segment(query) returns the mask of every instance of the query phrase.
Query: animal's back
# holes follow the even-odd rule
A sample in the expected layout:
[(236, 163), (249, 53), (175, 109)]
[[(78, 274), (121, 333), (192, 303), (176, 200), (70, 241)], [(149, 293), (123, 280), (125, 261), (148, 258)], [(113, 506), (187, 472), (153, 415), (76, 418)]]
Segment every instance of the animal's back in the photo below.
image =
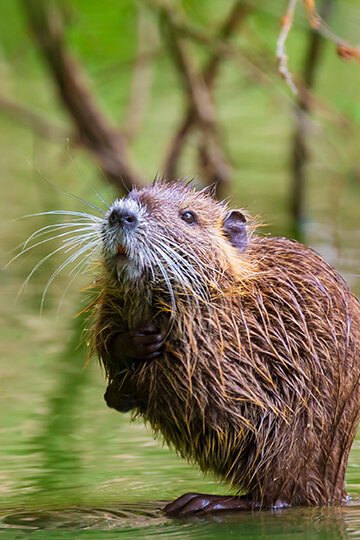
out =
[[(320, 504), (345, 498), (344, 475), (349, 452), (359, 419), (360, 331), (360, 306), (341, 277), (314, 251), (296, 242), (280, 238), (269, 239), (254, 236), (243, 256), (254, 266), (251, 280), (230, 285), (213, 301), (211, 313), (204, 312), (201, 326), (196, 318), (181, 318), (176, 322), (164, 359), (147, 368), (154, 370), (150, 377), (146, 370), (142, 379), (145, 386), (152, 380), (152, 386), (141, 412), (157, 430), (187, 458), (198, 463), (204, 471), (211, 470), (227, 480), (240, 492), (246, 491), (256, 504), (272, 505), (280, 499), (290, 504)], [(142, 387), (140, 394), (146, 394), (146, 388)]]
[[(255, 486), (262, 486), (262, 496), (273, 504), (278, 496), (294, 504), (323, 503), (344, 498), (344, 475), (349, 452), (359, 419), (360, 333), (360, 305), (340, 275), (312, 250), (296, 242), (281, 238), (273, 239), (255, 237), (248, 247), (248, 256), (257, 260), (259, 275), (252, 295), (243, 302), (242, 311), (246, 313), (246, 324), (248, 331), (248, 354), (261, 369), (266, 366), (270, 382), (263, 381), (262, 389), (267, 388), (262, 417), (255, 433)], [(255, 369), (254, 379), (262, 378)]]

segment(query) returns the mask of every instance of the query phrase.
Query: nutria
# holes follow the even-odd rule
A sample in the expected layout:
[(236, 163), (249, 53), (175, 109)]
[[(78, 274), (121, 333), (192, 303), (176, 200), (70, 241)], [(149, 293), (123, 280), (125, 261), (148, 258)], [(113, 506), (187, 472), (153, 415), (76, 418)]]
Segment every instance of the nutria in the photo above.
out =
[(360, 332), (360, 306), (341, 276), (313, 250), (290, 239), (257, 236), (241, 211), (231, 211), (208, 192), (197, 192), (190, 184), (156, 182), (151, 186), (131, 191), (127, 197), (115, 201), (104, 218), (102, 226), (103, 258), (98, 284), (99, 294), (94, 306), (91, 333), (92, 348), (100, 358), (110, 382), (105, 397), (109, 406), (123, 412), (132, 409), (135, 416), (139, 415), (188, 461), (198, 464), (202, 471), (211, 471), (230, 484), (235, 496), (227, 497), (187, 494), (165, 507), (168, 514), (180, 516), (198, 512), (276, 507), (286, 505), (318, 505), (341, 503), (346, 497), (344, 478), (349, 453), (359, 420)]

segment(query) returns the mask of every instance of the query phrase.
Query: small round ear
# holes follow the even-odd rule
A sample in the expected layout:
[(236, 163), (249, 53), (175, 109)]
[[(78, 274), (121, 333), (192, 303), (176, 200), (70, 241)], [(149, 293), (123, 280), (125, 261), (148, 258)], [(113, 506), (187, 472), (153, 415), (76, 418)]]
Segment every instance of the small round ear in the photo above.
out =
[(241, 211), (237, 210), (232, 210), (226, 215), (223, 226), (223, 231), (232, 245), (236, 248), (241, 252), (245, 251), (247, 244), (247, 240), (246, 219), (244, 215)]

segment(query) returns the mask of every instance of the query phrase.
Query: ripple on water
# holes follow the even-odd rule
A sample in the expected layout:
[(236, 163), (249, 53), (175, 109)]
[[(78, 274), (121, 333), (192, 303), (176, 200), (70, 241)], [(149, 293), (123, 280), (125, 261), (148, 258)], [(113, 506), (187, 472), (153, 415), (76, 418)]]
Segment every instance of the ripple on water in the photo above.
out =
[(0, 535), (5, 532), (7, 540), (34, 538), (38, 540), (82, 539), (86, 535), (87, 540), (112, 540), (123, 534), (122, 538), (151, 540), (156, 538), (191, 540), (223, 540), (227, 538), (266, 539), (307, 539), (336, 540), (360, 538), (360, 505), (358, 500), (352, 501), (342, 507), (306, 508), (294, 508), (277, 511), (247, 512), (222, 514), (178, 520), (166, 517), (162, 511), (165, 501), (157, 501), (136, 505), (132, 504), (106, 507), (74, 507), (63, 509), (45, 509), (33, 511), (9, 511), (0, 517)]
[(199, 528), (200, 521), (196, 519), (197, 525), (193, 520), (181, 521), (168, 518), (161, 510), (168, 501), (155, 501), (138, 505), (130, 504), (119, 507), (74, 507), (63, 509), (46, 509), (30, 511), (9, 511), (0, 516), (0, 535), (6, 531), (7, 538), (11, 539), (34, 537), (54, 540), (59, 538), (81, 538), (86, 531), (86, 537), (101, 540), (103, 532), (105, 540), (112, 540), (108, 533), (112, 531), (118, 535), (126, 532), (126, 538), (142, 538), (140, 539), (163, 537), (172, 539), (189, 537), (186, 533), (189, 528), (193, 529), (190, 535), (191, 539), (198, 538), (207, 538), (205, 520)]

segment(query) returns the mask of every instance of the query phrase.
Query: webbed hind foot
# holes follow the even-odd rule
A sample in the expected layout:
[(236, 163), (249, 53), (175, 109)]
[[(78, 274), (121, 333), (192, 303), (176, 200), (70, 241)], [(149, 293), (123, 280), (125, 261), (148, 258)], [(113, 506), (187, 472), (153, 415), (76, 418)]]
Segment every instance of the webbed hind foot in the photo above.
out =
[(211, 513), (222, 512), (252, 510), (257, 506), (245, 496), (238, 497), (236, 496), (229, 496), (211, 495), (196, 493), (188, 493), (180, 497), (174, 501), (168, 504), (164, 508), (165, 513), (172, 517), (185, 517), (193, 515), (202, 515)]

